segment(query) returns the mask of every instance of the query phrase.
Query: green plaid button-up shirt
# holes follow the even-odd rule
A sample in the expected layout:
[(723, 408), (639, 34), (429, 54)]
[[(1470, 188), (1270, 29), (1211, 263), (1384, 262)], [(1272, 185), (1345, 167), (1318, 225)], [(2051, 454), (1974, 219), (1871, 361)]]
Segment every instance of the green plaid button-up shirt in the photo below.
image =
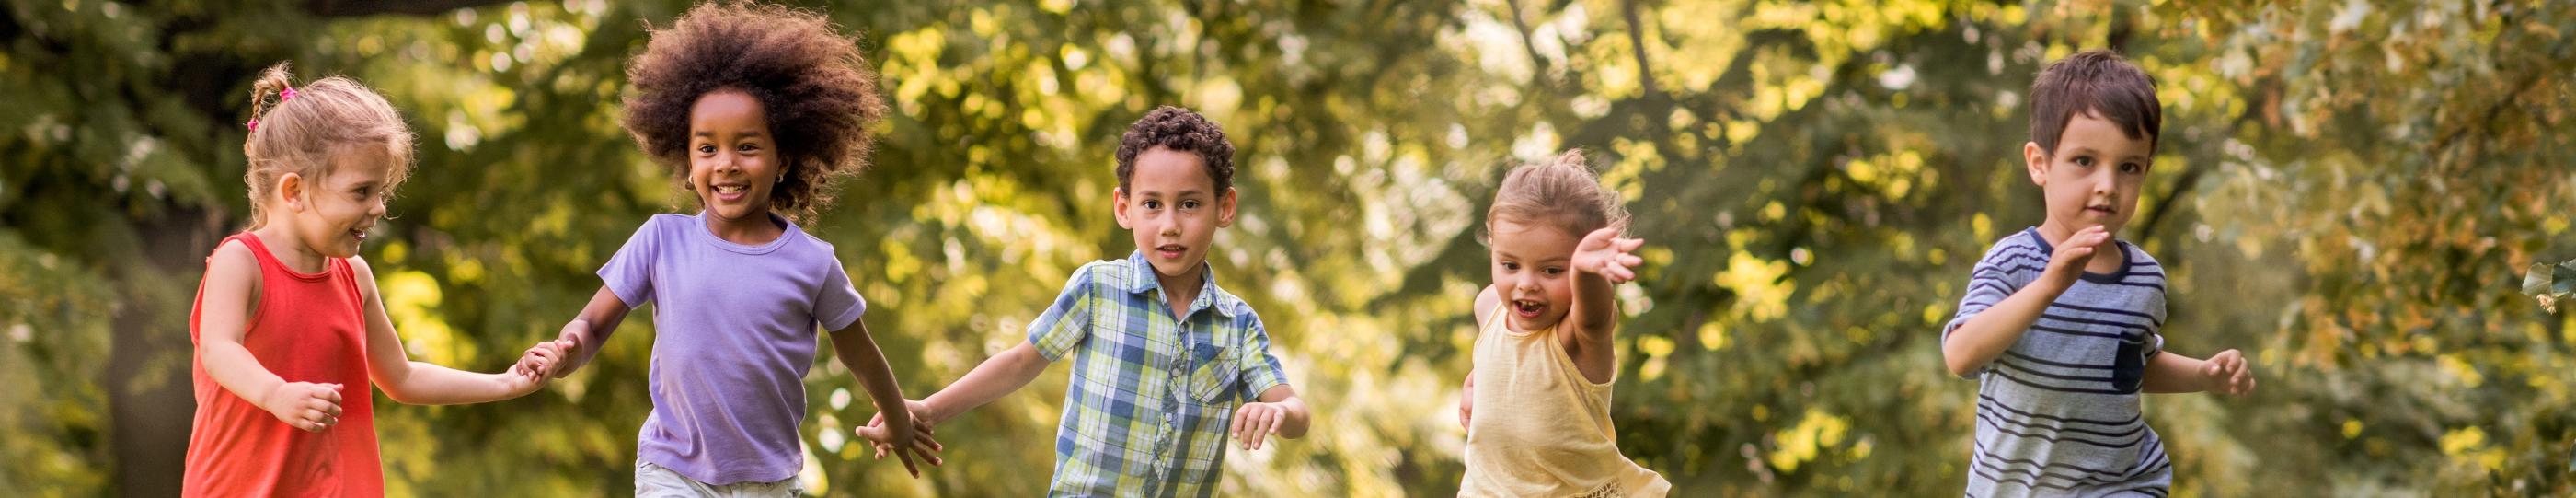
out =
[(1073, 357), (1073, 369), (1055, 445), (1056, 465), (1048, 494), (1058, 496), (1209, 496), (1214, 492), (1225, 454), (1231, 417), (1242, 402), (1255, 401), (1264, 390), (1287, 383), (1280, 362), (1268, 352), (1269, 340), (1259, 318), (1247, 304), (1216, 286), (1212, 272), (1184, 315), (1175, 318), (1149, 263), (1139, 251), (1122, 260), (1090, 262), (1075, 272), (1056, 301), (1028, 329), (1028, 341), (1051, 362)]

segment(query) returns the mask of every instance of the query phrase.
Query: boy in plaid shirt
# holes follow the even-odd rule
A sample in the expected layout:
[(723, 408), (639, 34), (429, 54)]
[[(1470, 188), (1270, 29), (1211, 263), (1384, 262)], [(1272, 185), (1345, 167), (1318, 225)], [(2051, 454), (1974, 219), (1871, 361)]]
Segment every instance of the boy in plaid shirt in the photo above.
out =
[[(1288, 383), (1260, 320), (1249, 305), (1217, 286), (1205, 261), (1216, 229), (1232, 225), (1238, 199), (1231, 185), (1233, 149), (1220, 128), (1195, 112), (1167, 106), (1158, 108), (1128, 128), (1117, 153), (1116, 213), (1119, 224), (1131, 231), (1139, 250), (1122, 260), (1087, 263), (1072, 275), (1058, 299), (1028, 329), (1028, 340), (985, 361), (955, 383), (924, 400), (907, 403), (922, 430), (1024, 387), (1053, 362), (1071, 357), (1075, 365), (1055, 443), (1056, 463), (1048, 494), (1087, 496), (1209, 496), (1215, 491), (1228, 437), (1249, 449), (1259, 449), (1267, 435), (1301, 438), (1309, 427), (1308, 409)], [(860, 432), (874, 440), (883, 434), (873, 424)]]

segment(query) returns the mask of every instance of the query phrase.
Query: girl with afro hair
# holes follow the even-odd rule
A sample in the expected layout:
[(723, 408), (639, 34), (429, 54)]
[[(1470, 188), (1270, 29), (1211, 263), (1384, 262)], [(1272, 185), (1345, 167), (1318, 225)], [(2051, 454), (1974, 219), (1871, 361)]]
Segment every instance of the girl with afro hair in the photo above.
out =
[(775, 6), (723, 3), (698, 5), (668, 27), (652, 29), (646, 49), (630, 61), (622, 124), (646, 154), (662, 164), (699, 205), (697, 213), (652, 215), (598, 272), (605, 284), (557, 339), (570, 354), (553, 373), (567, 376), (596, 354), (630, 310), (653, 302), (656, 333), (648, 376), (653, 409), (640, 430), (635, 475), (638, 496), (798, 495), (795, 478), (803, 464), (799, 426), (807, 411), (803, 380), (814, 360), (817, 327), (830, 331), (832, 349), (885, 415), (884, 429), (908, 471), (918, 476), (915, 458), (937, 466), (927, 424), (915, 425), (893, 373), (861, 318), (866, 306), (828, 244), (799, 229), (832, 199), (832, 184), (864, 168), (876, 120), (884, 111), (875, 80), (852, 40), (819, 14)]

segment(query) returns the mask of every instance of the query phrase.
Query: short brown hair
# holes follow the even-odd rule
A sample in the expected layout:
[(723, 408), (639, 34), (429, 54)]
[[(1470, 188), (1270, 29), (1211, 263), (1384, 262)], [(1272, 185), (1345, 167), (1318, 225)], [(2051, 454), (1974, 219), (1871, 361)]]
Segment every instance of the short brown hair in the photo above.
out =
[(1490, 239), (1494, 223), (1501, 221), (1520, 223), (1549, 223), (1578, 239), (1602, 228), (1616, 227), (1624, 231), (1628, 217), (1618, 193), (1601, 185), (1580, 150), (1568, 150), (1545, 162), (1520, 166), (1510, 171), (1500, 185), (1488, 214), (1486, 234)]
[(2155, 93), (2155, 82), (2152, 76), (2111, 50), (2095, 49), (2077, 53), (2050, 64), (2037, 76), (2031, 90), (2033, 105), (2031, 121), (2031, 140), (2052, 155), (2068, 122), (2077, 114), (2091, 114), (2115, 124), (2130, 138), (2149, 140), (2152, 153), (2161, 134), (2161, 104)]
[[(331, 174), (340, 155), (370, 148), (382, 148), (390, 162), (382, 190), (390, 192), (407, 177), (412, 166), (414, 133), (385, 98), (354, 80), (336, 75), (293, 87), (288, 63), (282, 62), (264, 70), (253, 84), (250, 131), (242, 149), (247, 160), (244, 177), (251, 203), (251, 229), (265, 225), (266, 202), (280, 177), (291, 172), (313, 182)], [(282, 95), (291, 89), (292, 99)]]
[(692, 8), (666, 29), (652, 29), (647, 48), (629, 62), (627, 73), (634, 87), (624, 98), (623, 126), (648, 155), (670, 167), (680, 183), (685, 186), (690, 110), (703, 95), (720, 90), (738, 90), (760, 102), (786, 168), (786, 175), (771, 196), (770, 208), (795, 219), (808, 219), (834, 200), (833, 183), (865, 168), (873, 140), (873, 123), (885, 112), (874, 73), (867, 67), (854, 39), (839, 34), (828, 20), (819, 14), (778, 6), (734, 3), (707, 3)]
[(1165, 105), (1157, 107), (1131, 125), (1122, 135), (1120, 145), (1116, 152), (1116, 177), (1121, 190), (1129, 188), (1136, 158), (1146, 151), (1159, 147), (1179, 152), (1191, 152), (1199, 155), (1213, 180), (1216, 194), (1221, 195), (1229, 189), (1235, 169), (1233, 161), (1234, 148), (1219, 126), (1198, 113), (1183, 108)]

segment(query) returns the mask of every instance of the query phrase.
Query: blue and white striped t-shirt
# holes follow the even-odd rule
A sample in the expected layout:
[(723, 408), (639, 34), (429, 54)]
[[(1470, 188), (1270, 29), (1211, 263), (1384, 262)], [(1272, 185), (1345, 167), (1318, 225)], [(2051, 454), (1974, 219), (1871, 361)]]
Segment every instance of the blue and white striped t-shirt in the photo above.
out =
[[(2165, 273), (2145, 252), (2126, 242), (2118, 242), (2125, 263), (2118, 274), (2086, 273), (2052, 303), (2007, 351), (1967, 377), (1979, 381), (1974, 444), (1969, 463), (1967, 496), (2166, 496), (2171, 482), (2171, 463), (2157, 434), (2142, 420), (2139, 394), (2146, 362), (2162, 350), (2160, 328), (2165, 316)], [(2053, 250), (2034, 228), (2000, 239), (1975, 266), (1955, 317), (1943, 329), (1943, 338), (1971, 318), (2039, 278)]]

